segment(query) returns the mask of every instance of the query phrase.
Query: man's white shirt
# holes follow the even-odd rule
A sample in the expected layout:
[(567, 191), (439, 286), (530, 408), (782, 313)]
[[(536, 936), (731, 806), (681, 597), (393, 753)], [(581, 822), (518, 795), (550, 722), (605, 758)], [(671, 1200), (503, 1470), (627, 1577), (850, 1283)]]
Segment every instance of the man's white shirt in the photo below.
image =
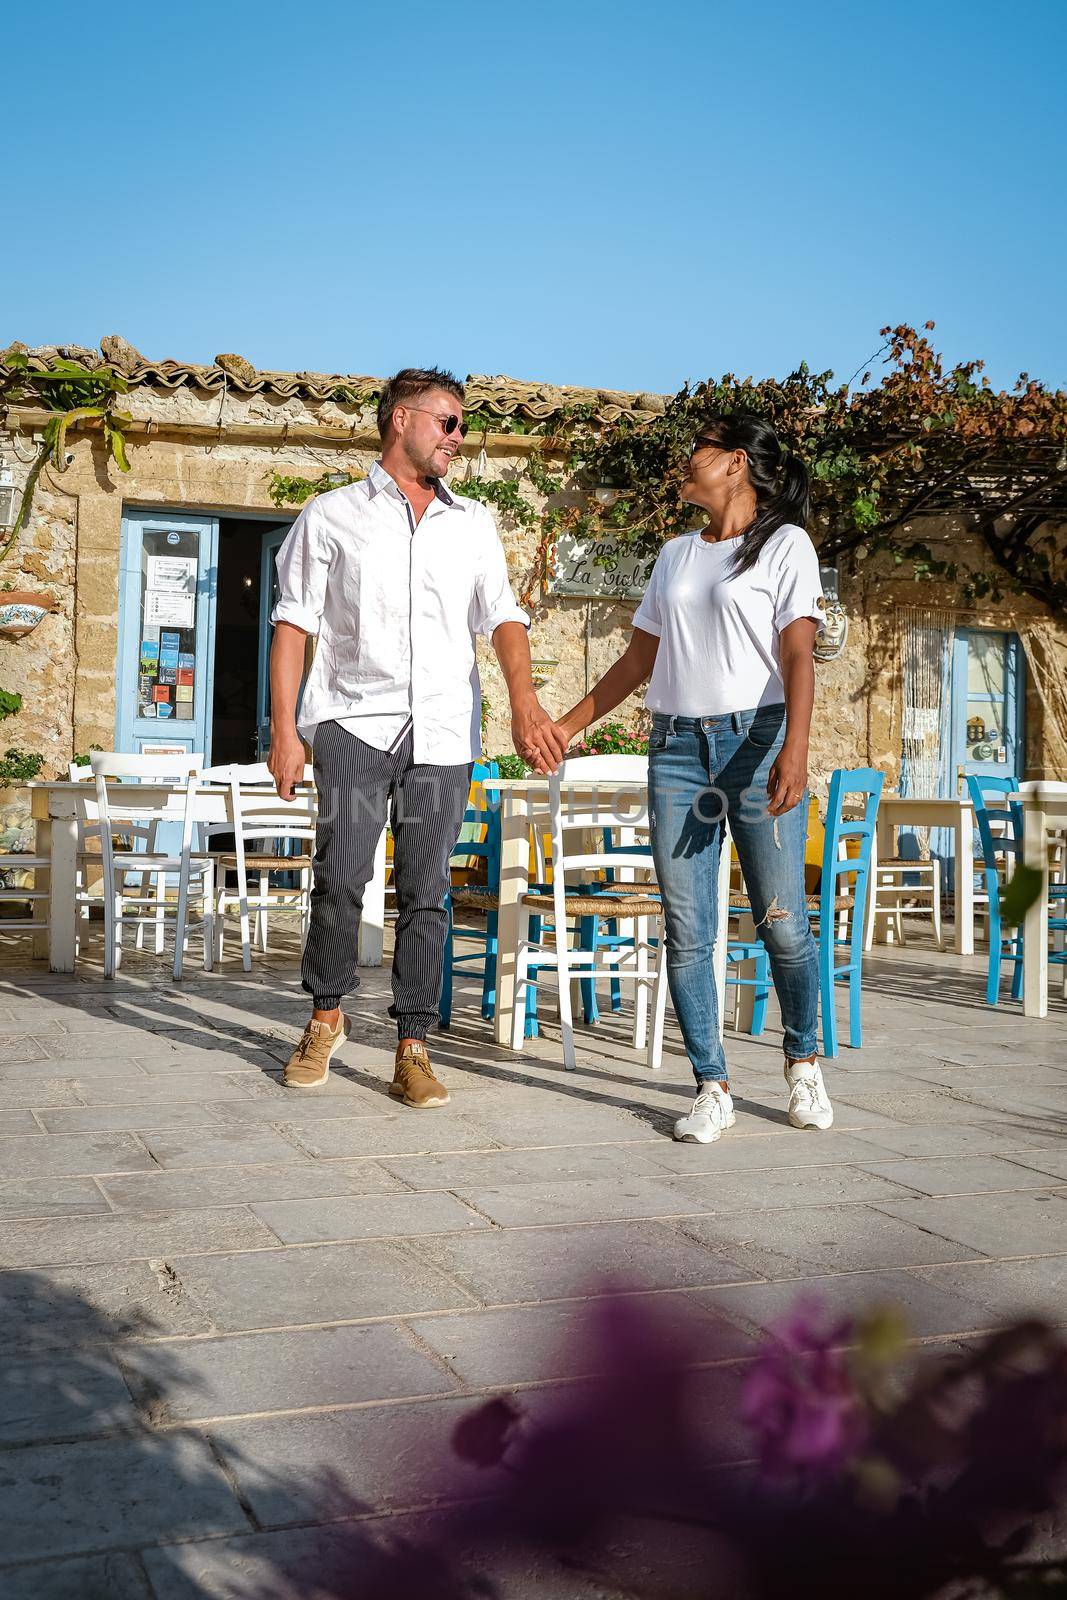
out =
[(414, 762), (445, 765), (471, 761), (480, 751), (481, 695), (475, 653), (476, 635), (490, 638), (501, 622), (517, 621), (529, 627), (529, 617), (515, 602), (495, 521), (487, 508), (438, 484), (435, 497), (416, 526), (411, 506), (389, 473), (376, 461), (366, 480), (316, 496), (296, 519), (277, 556), (278, 596), (270, 621), (290, 623), (318, 639), (314, 660), (304, 685), (297, 720), (300, 734), (311, 743), (318, 723), (334, 719), (374, 748), (389, 749), (412, 722)]

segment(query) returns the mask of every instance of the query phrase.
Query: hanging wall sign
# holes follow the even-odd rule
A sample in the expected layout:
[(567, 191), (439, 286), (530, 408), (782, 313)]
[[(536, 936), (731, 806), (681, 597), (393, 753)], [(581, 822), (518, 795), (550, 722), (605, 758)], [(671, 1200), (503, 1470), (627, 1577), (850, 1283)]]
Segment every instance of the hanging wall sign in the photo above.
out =
[[(636, 600), (643, 596), (655, 561), (655, 555), (628, 553), (610, 540), (592, 541), (578, 539), (568, 534), (560, 534), (552, 554), (547, 588), (549, 593), (565, 596)], [(605, 558), (615, 564), (601, 564)]]

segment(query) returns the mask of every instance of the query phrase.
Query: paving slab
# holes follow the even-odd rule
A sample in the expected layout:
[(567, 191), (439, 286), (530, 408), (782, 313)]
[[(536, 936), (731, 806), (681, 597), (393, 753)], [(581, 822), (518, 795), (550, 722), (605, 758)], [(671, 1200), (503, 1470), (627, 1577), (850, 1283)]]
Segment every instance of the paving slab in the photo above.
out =
[(939, 1123), (935, 1121), (867, 1130), (855, 1136), (867, 1150), (887, 1152), (910, 1158), (946, 1156), (951, 1157), (967, 1154), (992, 1154), (1011, 1157), (1013, 1153), (1054, 1145), (1057, 1141), (1050, 1135), (1038, 1136), (981, 1116), (977, 1109), (970, 1123)]
[(482, 1124), (461, 1117), (444, 1108), (440, 1110), (409, 1113), (405, 1116), (384, 1116), (323, 1119), (313, 1123), (294, 1118), (277, 1123), (312, 1155), (322, 1158), (422, 1154), (461, 1150), (499, 1148), (499, 1144)]
[(247, 1520), (211, 1452), (202, 1440), (174, 1433), (160, 1438), (140, 1437), (33, 1447), (0, 1455), (0, 1523), (4, 1528), (4, 1556), (9, 1562), (118, 1547), (125, 1548), (165, 1538), (233, 1532), (248, 1528)]
[(34, 1563), (29, 1566), (2, 1569), (0, 1575), (5, 1600), (154, 1600), (141, 1558), (125, 1552), (111, 1552), (100, 1556)]
[(0, 1320), (7, 1350), (66, 1350), (74, 1346), (116, 1341), (135, 1336), (140, 1338), (209, 1331), (211, 1322), (160, 1262), (156, 1266), (144, 1261), (65, 1269), (0, 1272)]
[(52, 1217), (98, 1213), (110, 1214), (111, 1209), (100, 1190), (90, 1177), (48, 1177), (40, 1179), (22, 1179), (0, 1182), (0, 1220)]
[(470, 1305), (475, 1298), (431, 1262), (397, 1246), (379, 1243), (348, 1244), (298, 1247), (240, 1255), (203, 1255), (176, 1259), (173, 1264), (182, 1287), (221, 1329), (233, 1331), (405, 1315), (419, 1311), (453, 1309)]
[(636, 1222), (591, 1224), (580, 1227), (530, 1228), (496, 1231), (469, 1236), (449, 1235), (407, 1246), (422, 1259), (446, 1271), (464, 1285), (472, 1296), (489, 1305), (593, 1295), (619, 1288), (681, 1288), (764, 1274), (747, 1271), (720, 1253), (706, 1249), (667, 1224)]
[(0, 1139), (0, 1177), (88, 1176), (98, 1174), (152, 1170), (154, 1162), (143, 1143), (130, 1132), (108, 1132), (85, 1134), (45, 1135), (38, 1123), (33, 1124), (33, 1134)]
[(1067, 1188), (1045, 1192), (990, 1194), (877, 1203), (881, 1211), (992, 1257), (1008, 1257), (1067, 1252)]
[(60, 1221), (38, 1220), (8, 1222), (0, 1233), (0, 1268), (113, 1262), (152, 1258), (196, 1250), (210, 1251), (269, 1247), (277, 1244), (277, 1236), (246, 1207), (223, 1208), (71, 1218)]
[(208, 1433), (232, 1472), (242, 1497), (262, 1526), (273, 1527), (310, 1520), (322, 1521), (387, 1509), (396, 1510), (487, 1493), (500, 1483), (500, 1469), (479, 1469), (455, 1456), (450, 1436), (459, 1420), (479, 1403), (467, 1397), (314, 1415), (272, 1418), (209, 1425)]
[(128, 1388), (110, 1353), (99, 1346), (76, 1355), (62, 1354), (34, 1360), (5, 1360), (0, 1371), (0, 1442), (7, 1446), (104, 1433), (116, 1428), (130, 1428), (136, 1423), (136, 1412)]
[(481, 1152), (383, 1158), (381, 1165), (407, 1186), (416, 1189), (471, 1189), (481, 1186), (555, 1183), (581, 1178), (645, 1176), (662, 1175), (661, 1169), (653, 1165), (648, 1146), (597, 1144), (525, 1149), (510, 1148)]
[(456, 1198), (442, 1191), (270, 1202), (254, 1205), (253, 1210), (285, 1244), (395, 1237), (424, 1237), (432, 1234), (487, 1228), (490, 1222)]
[(127, 1177), (103, 1177), (99, 1183), (113, 1209), (138, 1211), (248, 1204), (252, 1202), (324, 1198), (334, 1196), (373, 1194), (402, 1191), (405, 1185), (374, 1160), (316, 1162), (306, 1159), (278, 1165), (269, 1163), (244, 1166), (195, 1167), (153, 1171)]
[[(954, 1269), (924, 1268), (921, 1276), (905, 1268), (894, 1270), (829, 1274), (806, 1278), (803, 1291), (804, 1302), (812, 1307), (825, 1327), (840, 1319), (855, 1319), (887, 1307), (903, 1316), (911, 1338), (959, 1337), (983, 1326), (983, 1312), (973, 1299), (955, 1291), (950, 1280)], [(800, 1291), (792, 1278), (771, 1283), (726, 1285), (700, 1291), (694, 1295), (742, 1328), (756, 1335), (788, 1320), (796, 1307)]]
[(225, 1075), (188, 1073), (178, 1070), (171, 1076), (153, 1076), (143, 1073), (81, 1079), (76, 1074), (72, 1074), (81, 1102), (88, 1106), (153, 1106), (191, 1102), (206, 1103), (247, 1098), (247, 1091), (241, 1083), (230, 1081)]
[(116, 1357), (134, 1399), (155, 1426), (181, 1421), (355, 1404), (455, 1392), (457, 1385), (442, 1362), (420, 1346), (406, 1329), (388, 1324), (364, 1324), (202, 1340), (123, 1346)]
[(413, 1549), (448, 1552), (450, 1582), (470, 1584), (464, 1593), (490, 1595), (496, 1600), (632, 1600), (633, 1590), (622, 1578), (618, 1589), (604, 1577), (598, 1560), (595, 1574), (583, 1575), (571, 1559), (565, 1563), (536, 1551), (473, 1547), (470, 1536), (450, 1529), (446, 1514), (421, 1511), (414, 1515), (395, 1514), (319, 1528), (294, 1528), (239, 1537), (177, 1545), (145, 1552), (143, 1560), (151, 1576), (154, 1600), (310, 1600), (333, 1600), (352, 1591), (353, 1574), (359, 1574), (361, 1596), (389, 1596), (420, 1591), (426, 1582), (424, 1573), (412, 1584), (408, 1576), (399, 1579), (395, 1562), (399, 1553)]
[(17, 1066), (27, 1062), (46, 1060), (46, 1050), (30, 1033), (15, 1033), (0, 1038), (0, 1071), (5, 1072), (13, 1065)]
[(53, 1066), (49, 1075), (29, 1073), (25, 1068), (16, 1073), (8, 1073), (0, 1085), (0, 1108), (11, 1110), (73, 1106), (80, 1106), (82, 1102), (72, 1079), (55, 1075)]
[(801, 1278), (818, 1271), (846, 1271), (964, 1259), (982, 1252), (932, 1232), (916, 1218), (908, 1221), (864, 1205), (833, 1208), (819, 1208), (689, 1218), (678, 1225), (687, 1236), (724, 1255), (749, 1277)]
[(908, 1269), (910, 1275), (937, 1289), (974, 1302), (979, 1328), (990, 1328), (1029, 1315), (1040, 1315), (1060, 1325), (1067, 1321), (1067, 1255), (1032, 1259), (980, 1262)]
[[(475, 1310), (408, 1320), (419, 1340), (433, 1348), (459, 1377), (470, 1385), (491, 1387), (571, 1379), (605, 1371), (605, 1354), (602, 1342), (597, 1344), (588, 1301)], [(658, 1315), (673, 1317), (692, 1334), (699, 1355), (709, 1360), (723, 1361), (754, 1357), (758, 1347), (756, 1339), (719, 1314), (707, 1290), (671, 1296), (668, 1308), (662, 1296), (652, 1296)], [(633, 1302), (639, 1309), (647, 1300), (639, 1296)]]
[(159, 1167), (169, 1169), (246, 1165), (262, 1163), (309, 1163), (307, 1154), (279, 1134), (269, 1129), (220, 1128), (147, 1132), (143, 1137), (144, 1144)]
[(868, 1163), (865, 1170), (885, 1177), (921, 1195), (930, 1196), (970, 1195), (983, 1192), (1050, 1189), (1055, 1186), (1056, 1178), (1021, 1165), (1022, 1158), (1009, 1159), (999, 1156), (962, 1154), (955, 1157), (887, 1160)]
[(150, 1132), (163, 1129), (218, 1126), (210, 1105), (197, 1103), (139, 1103), (113, 1106), (80, 1106), (76, 1109), (43, 1109), (37, 1115), (46, 1132), (60, 1134), (103, 1131)]
[(15, 1135), (22, 1136), (39, 1134), (44, 1130), (30, 1108), (0, 1110), (0, 1140)]

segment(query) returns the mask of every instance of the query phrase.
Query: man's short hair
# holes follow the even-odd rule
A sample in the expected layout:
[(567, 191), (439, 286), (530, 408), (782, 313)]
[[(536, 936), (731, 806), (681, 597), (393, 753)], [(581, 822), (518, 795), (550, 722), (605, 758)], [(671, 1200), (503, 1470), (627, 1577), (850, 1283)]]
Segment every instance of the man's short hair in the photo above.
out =
[(423, 369), (407, 368), (400, 371), (386, 381), (381, 392), (377, 409), (377, 421), (380, 437), (384, 440), (389, 423), (396, 407), (413, 403), (430, 391), (441, 390), (453, 396), (462, 404), (465, 397), (464, 385), (451, 373), (437, 368)]

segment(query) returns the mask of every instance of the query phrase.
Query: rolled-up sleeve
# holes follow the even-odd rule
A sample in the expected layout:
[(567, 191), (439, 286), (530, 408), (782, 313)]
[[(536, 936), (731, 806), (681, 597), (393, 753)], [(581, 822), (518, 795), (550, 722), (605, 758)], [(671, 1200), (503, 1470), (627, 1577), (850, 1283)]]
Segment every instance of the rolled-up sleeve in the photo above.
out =
[(825, 604), (822, 594), (822, 584), (817, 553), (808, 534), (800, 528), (793, 528), (784, 546), (778, 574), (778, 587), (775, 606), (775, 627), (780, 632), (796, 620), (809, 618), (821, 624), (825, 616)]
[(312, 503), (299, 514), (277, 554), (278, 595), (271, 616), (271, 623), (288, 622), (313, 636), (318, 633), (324, 609), (330, 557), (320, 515)]
[(662, 636), (663, 628), (660, 601), (660, 559), (658, 556), (643, 597), (633, 618), (633, 627), (658, 637)]
[(498, 626), (505, 622), (516, 621), (529, 629), (530, 617), (516, 602), (509, 579), (505, 554), (491, 517), (484, 544), (484, 551), (474, 598), (473, 619), (475, 631), (489, 640)]

